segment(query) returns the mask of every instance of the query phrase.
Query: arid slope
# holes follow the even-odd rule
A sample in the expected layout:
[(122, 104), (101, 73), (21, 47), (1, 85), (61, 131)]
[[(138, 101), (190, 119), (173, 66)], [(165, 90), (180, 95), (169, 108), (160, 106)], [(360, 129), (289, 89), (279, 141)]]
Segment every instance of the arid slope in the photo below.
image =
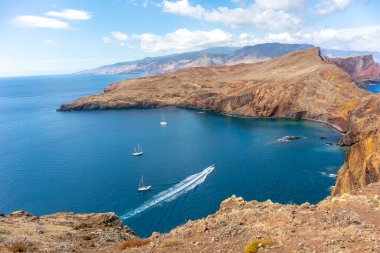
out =
[(380, 252), (380, 183), (371, 184), (364, 190), (357, 191), (337, 197), (329, 198), (315, 205), (311, 205), (307, 203), (300, 205), (286, 205), (273, 203), (269, 200), (265, 202), (250, 201), (246, 202), (242, 198), (232, 197), (222, 202), (219, 211), (203, 219), (188, 222), (165, 234), (154, 233), (148, 240), (138, 240), (127, 227), (121, 225), (120, 221), (113, 213), (99, 214), (83, 214), (61, 213), (41, 217), (37, 217), (21, 212), (16, 212), (9, 216), (0, 217), (0, 252), (21, 252), (16, 250), (21, 248), (28, 252), (130, 252), (138, 253), (147, 252), (172, 252), (190, 253), (203, 252), (242, 252), (246, 245), (253, 241), (258, 247), (258, 252), (270, 252), (274, 253), (293, 252), (307, 253), (312, 252), (348, 252), (355, 253)]
[(380, 95), (375, 95), (357, 87), (348, 73), (333, 64), (328, 63), (321, 57), (318, 47), (303, 51), (297, 51), (276, 59), (253, 64), (243, 64), (231, 66), (192, 68), (166, 74), (123, 81), (113, 84), (106, 88), (104, 93), (79, 99), (72, 103), (61, 106), (60, 111), (102, 109), (117, 109), (133, 107), (158, 106), (164, 106), (169, 105), (190, 108), (196, 108), (243, 116), (288, 118), (320, 120), (333, 125), (339, 130), (345, 133), (340, 143), (342, 145), (352, 145), (352, 150), (348, 155), (345, 163), (340, 171), (336, 187), (332, 194), (341, 194), (380, 180), (380, 156), (377, 145), (380, 139)]

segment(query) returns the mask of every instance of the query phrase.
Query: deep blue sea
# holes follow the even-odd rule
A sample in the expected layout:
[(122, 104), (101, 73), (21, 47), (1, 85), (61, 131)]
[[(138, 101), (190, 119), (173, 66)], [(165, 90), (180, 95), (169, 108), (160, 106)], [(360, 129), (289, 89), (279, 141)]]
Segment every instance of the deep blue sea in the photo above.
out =
[[(123, 217), (129, 217), (123, 221), (141, 236), (148, 236), (154, 231), (164, 232), (191, 219), (201, 218), (216, 211), (221, 201), (234, 194), (249, 200), (271, 200), (283, 203), (317, 202), (328, 196), (330, 186), (334, 185), (336, 172), (343, 162), (345, 150), (334, 145), (328, 146), (326, 142), (336, 143), (341, 136), (328, 126), (314, 122), (286, 120), (239, 118), (213, 113), (173, 108), (115, 110), (109, 111), (55, 112), (60, 104), (69, 102), (79, 97), (100, 92), (110, 83), (132, 76), (63, 75), (59, 76), (0, 78), (0, 212), (8, 213), (22, 209), (37, 215), (49, 214), (60, 211), (83, 212), (114, 212)], [(140, 193), (136, 190), (142, 173), (147, 184), (152, 185), (152, 191)], [(213, 172), (194, 181), (192, 176), (212, 164), (216, 166)], [(304, 138), (289, 142), (279, 143), (275, 140), (286, 135), (296, 135)], [(142, 157), (131, 157), (132, 148), (139, 143), (145, 152)], [(162, 114), (169, 123), (165, 127), (159, 124)], [(320, 140), (322, 135), (328, 140)]]
[(374, 93), (380, 93), (380, 83), (375, 83), (373, 84), (365, 85), (364, 87), (365, 89)]

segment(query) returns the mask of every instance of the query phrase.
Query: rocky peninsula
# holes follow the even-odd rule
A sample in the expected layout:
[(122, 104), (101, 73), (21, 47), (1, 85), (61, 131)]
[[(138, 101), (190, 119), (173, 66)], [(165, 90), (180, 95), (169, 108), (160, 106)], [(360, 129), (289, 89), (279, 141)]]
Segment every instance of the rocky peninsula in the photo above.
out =
[(83, 214), (61, 213), (39, 217), (21, 211), (13, 213), (8, 216), (0, 215), (0, 252), (208, 252), (241, 252), (246, 248), (247, 252), (380, 252), (380, 183), (375, 183), (380, 180), (380, 95), (373, 94), (357, 87), (349, 73), (321, 56), (318, 47), (307, 50), (294, 52), (279, 58), (252, 64), (242, 64), (230, 66), (191, 68), (172, 73), (122, 81), (111, 85), (101, 94), (78, 99), (72, 103), (60, 106), (59, 111), (114, 109), (138, 107), (173, 106), (208, 110), (242, 116), (288, 118), (318, 120), (331, 125), (343, 133), (340, 144), (351, 147), (343, 165), (338, 174), (336, 185), (330, 196), (316, 205), (307, 204), (295, 205), (252, 201), (248, 202), (234, 196), (222, 202), (218, 212), (198, 221), (190, 221), (165, 234), (153, 233), (149, 239), (140, 239), (113, 214)]
[(340, 145), (351, 146), (351, 150), (348, 155), (344, 164), (340, 170), (332, 195), (347, 193), (355, 189), (364, 188), (367, 184), (380, 181), (380, 154), (379, 150), (380, 134), (380, 95), (368, 92), (358, 87), (350, 74), (335, 64), (330, 62), (321, 56), (319, 47), (306, 50), (293, 52), (279, 58), (252, 64), (243, 64), (228, 66), (190, 68), (171, 73), (123, 81), (109, 85), (102, 94), (81, 98), (69, 104), (62, 105), (59, 111), (119, 109), (135, 107), (175, 106), (186, 108), (194, 108), (242, 116), (305, 119), (317, 120), (330, 124), (343, 133)]

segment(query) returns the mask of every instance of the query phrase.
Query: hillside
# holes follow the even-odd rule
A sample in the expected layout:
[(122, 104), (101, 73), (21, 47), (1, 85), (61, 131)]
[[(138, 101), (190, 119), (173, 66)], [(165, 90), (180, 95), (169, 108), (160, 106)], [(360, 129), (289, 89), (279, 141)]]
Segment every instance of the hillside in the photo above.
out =
[(380, 183), (369, 185), (365, 190), (351, 192), (340, 197), (328, 198), (315, 205), (305, 203), (301, 205), (286, 205), (273, 203), (269, 200), (264, 202), (251, 201), (247, 202), (234, 196), (222, 202), (219, 211), (203, 219), (188, 222), (165, 234), (153, 233), (149, 239), (140, 239), (127, 227), (122, 225), (118, 217), (111, 213), (99, 214), (83, 214), (61, 213), (38, 217), (22, 212), (15, 212), (8, 216), (0, 216), (0, 252), (132, 252), (136, 253), (145, 252), (184, 252), (188, 253), (199, 252), (242, 252), (248, 244), (253, 243), (252, 248), (256, 248), (260, 252), (273, 252), (277, 253), (290, 252), (350, 252), (355, 253), (380, 252), (380, 246)]

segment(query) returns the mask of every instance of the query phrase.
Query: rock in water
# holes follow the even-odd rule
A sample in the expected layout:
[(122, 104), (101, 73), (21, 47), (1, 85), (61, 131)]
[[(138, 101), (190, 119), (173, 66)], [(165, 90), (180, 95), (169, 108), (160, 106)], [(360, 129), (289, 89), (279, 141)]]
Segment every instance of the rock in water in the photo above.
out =
[(285, 136), (276, 140), (279, 142), (286, 142), (294, 140), (297, 140), (301, 138), (302, 137), (296, 136)]

